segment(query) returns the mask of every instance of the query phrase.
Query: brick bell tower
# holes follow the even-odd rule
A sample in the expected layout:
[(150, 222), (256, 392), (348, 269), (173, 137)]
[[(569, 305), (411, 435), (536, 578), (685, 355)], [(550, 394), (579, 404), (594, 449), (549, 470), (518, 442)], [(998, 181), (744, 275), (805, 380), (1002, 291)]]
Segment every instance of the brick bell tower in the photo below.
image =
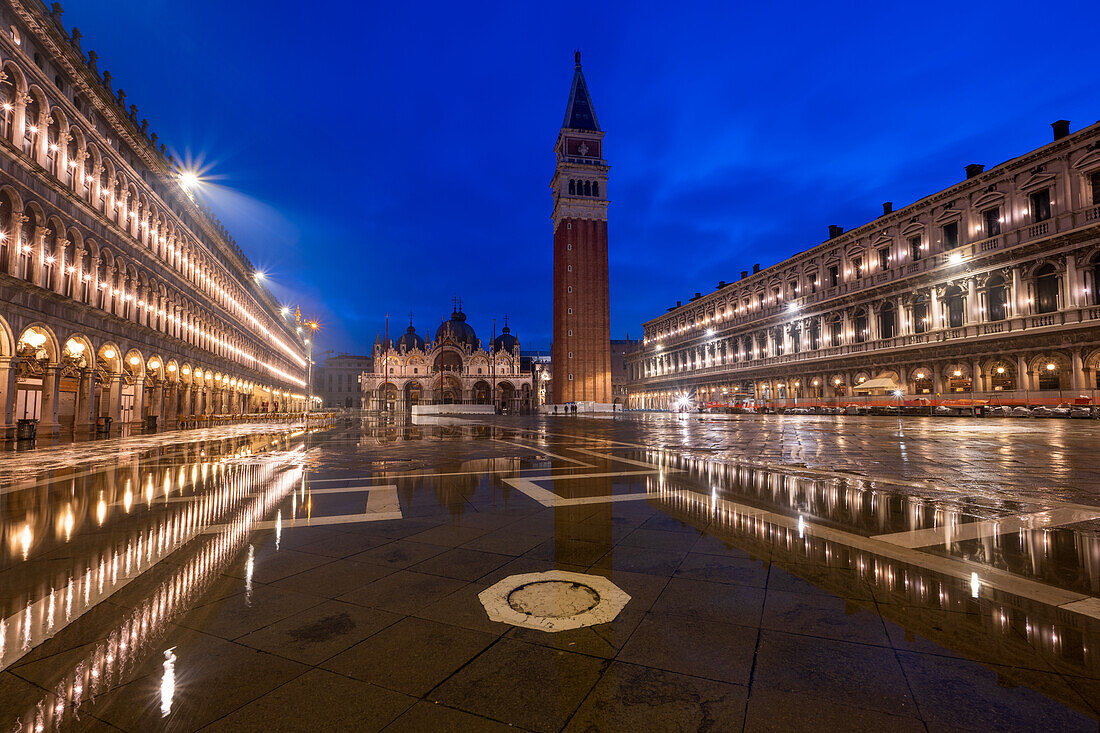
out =
[(602, 155), (603, 132), (599, 126), (583, 75), (579, 50), (575, 55), (575, 70), (563, 124), (556, 143), (557, 166), (551, 185), (553, 198), (554, 254), (553, 338), (552, 349), (552, 401), (557, 404), (575, 401), (588, 401), (607, 404), (612, 402), (611, 373), (607, 217), (608, 204), (606, 187), (609, 167)]

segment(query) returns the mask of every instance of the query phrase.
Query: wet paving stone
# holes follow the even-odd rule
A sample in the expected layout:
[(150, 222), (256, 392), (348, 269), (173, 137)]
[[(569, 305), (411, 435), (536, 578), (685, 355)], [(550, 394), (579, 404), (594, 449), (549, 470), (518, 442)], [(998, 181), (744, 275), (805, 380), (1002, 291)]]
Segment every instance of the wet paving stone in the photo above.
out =
[[(645, 730), (1096, 730), (1100, 703), (1100, 568), (1100, 502), (1089, 483), (1100, 424), (1010, 421), (751, 416), (723, 421), (666, 415), (621, 415), (613, 419), (514, 417), (420, 425), (376, 417), (345, 419), (332, 429), (307, 433), (283, 428), (210, 430), (47, 448), (4, 457), (0, 471), (0, 729), (153, 730), (634, 731)], [(600, 576), (631, 597), (612, 620), (555, 634), (490, 620), (478, 593), (513, 575), (554, 570)]]

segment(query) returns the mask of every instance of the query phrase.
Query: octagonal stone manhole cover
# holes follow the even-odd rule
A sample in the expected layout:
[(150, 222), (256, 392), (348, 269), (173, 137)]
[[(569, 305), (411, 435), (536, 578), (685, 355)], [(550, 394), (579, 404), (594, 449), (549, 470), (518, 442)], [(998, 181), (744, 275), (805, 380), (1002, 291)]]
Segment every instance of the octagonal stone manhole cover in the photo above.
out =
[(516, 575), (505, 578), (478, 595), (491, 620), (543, 631), (554, 632), (605, 623), (614, 619), (631, 598), (605, 577), (553, 570), (545, 572)]

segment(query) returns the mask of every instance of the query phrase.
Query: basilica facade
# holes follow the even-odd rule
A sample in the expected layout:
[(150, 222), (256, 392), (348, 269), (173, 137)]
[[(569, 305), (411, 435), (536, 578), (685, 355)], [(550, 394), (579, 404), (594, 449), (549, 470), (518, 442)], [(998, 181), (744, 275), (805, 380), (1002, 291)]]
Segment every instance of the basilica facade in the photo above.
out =
[(693, 297), (645, 323), (643, 345), (628, 357), (630, 407), (663, 409), (691, 404), (764, 400), (777, 406), (855, 398), (935, 401), (976, 398), (1004, 403), (1095, 403), (1100, 395), (1100, 122), (1072, 134), (1065, 120), (1053, 123), (1053, 142), (987, 170), (976, 164), (965, 166), (965, 180), (896, 211), (887, 202), (880, 217), (849, 232), (831, 225), (828, 240), (775, 265), (742, 272), (739, 279)]
[(373, 369), (360, 375), (363, 409), (371, 411), (405, 412), (417, 405), (461, 404), (472, 405), (495, 405), (497, 409), (515, 414), (531, 410), (535, 405), (534, 379), (532, 372), (521, 368), (519, 340), (506, 324), (486, 349), (457, 304), (449, 319), (443, 321), (436, 330), (434, 339), (426, 342), (411, 323), (396, 341), (386, 338), (377, 339), (372, 353)]

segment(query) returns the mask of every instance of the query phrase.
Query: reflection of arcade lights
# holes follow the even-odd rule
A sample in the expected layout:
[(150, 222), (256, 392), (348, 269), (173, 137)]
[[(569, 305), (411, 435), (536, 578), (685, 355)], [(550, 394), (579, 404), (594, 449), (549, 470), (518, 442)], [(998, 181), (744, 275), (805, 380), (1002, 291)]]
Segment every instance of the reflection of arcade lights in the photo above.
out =
[[(296, 447), (280, 460), (264, 464), (259, 475), (239, 484), (230, 497), (215, 499), (215, 510), (200, 519), (194, 510), (184, 512), (183, 521), (168, 522), (156, 536), (151, 530), (143, 550), (140, 533), (136, 550), (129, 544), (123, 555), (116, 551), (113, 558), (80, 576), (75, 585), (71, 577), (67, 589), (54, 591), (19, 615), (14, 637), (25, 641), (23, 653), (57, 631), (49, 625), (54, 617), (39, 606), (48, 599), (50, 609), (64, 606), (65, 626), (117, 589), (116, 583), (129, 581), (157, 562), (193, 538), (207, 532), (214, 523), (235, 512), (236, 516), (226, 523), (216, 525), (216, 536), (196, 551), (158, 590), (149, 594), (146, 601), (89, 654), (75, 664), (58, 687), (67, 691), (50, 704), (46, 700), (28, 709), (19, 720), (22, 728), (33, 730), (58, 729), (81, 705), (82, 697), (101, 693), (125, 666), (139, 662), (151, 646), (162, 639), (167, 623), (190, 608), (195, 599), (202, 596), (234, 557), (255, 526), (291, 489), (301, 475), (300, 465), (276, 478), (287, 461), (295, 463), (303, 446)], [(161, 714), (170, 712), (175, 690), (175, 647), (166, 650), (161, 683)], [(254, 486), (268, 486), (261, 496), (254, 493)], [(9, 664), (23, 655), (2, 659)], [(7, 630), (0, 623), (0, 636)], [(34, 628), (20, 628), (26, 624), (34, 624)], [(74, 596), (78, 607), (73, 610)]]

